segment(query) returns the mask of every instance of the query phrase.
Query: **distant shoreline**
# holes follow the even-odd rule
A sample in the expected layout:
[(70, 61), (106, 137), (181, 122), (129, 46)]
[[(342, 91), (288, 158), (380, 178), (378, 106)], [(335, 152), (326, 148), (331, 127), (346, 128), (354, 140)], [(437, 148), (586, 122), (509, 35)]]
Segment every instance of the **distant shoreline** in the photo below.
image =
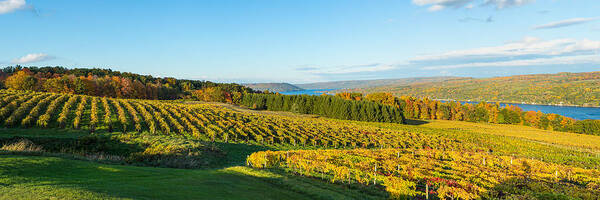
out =
[[(498, 101), (498, 103), (507, 104), (533, 105), (546, 106), (572, 107), (587, 108), (600, 108), (600, 106), (585, 106), (581, 105), (563, 104), (544, 104), (532, 103), (520, 102), (502, 101)], [(287, 95), (301, 95), (299, 94), (289, 94), (289, 93), (300, 92), (309, 92), (317, 94), (317, 93), (322, 94), (334, 95), (343, 89), (316, 89), (306, 90), (299, 91), (286, 92), (282, 92), (282, 94), (288, 93)], [(482, 101), (457, 100), (451, 99), (433, 99), (431, 100), (444, 101), (455, 101), (464, 102), (477, 103)], [(486, 101), (484, 102), (491, 103), (497, 103), (494, 101)], [(393, 95), (397, 97), (399, 96)], [(368, 94), (363, 94), (366, 95)]]
[[(590, 108), (600, 108), (600, 106), (585, 106), (581, 105), (561, 104), (540, 104), (534, 103), (516, 102), (504, 101), (500, 101), (497, 103), (507, 104), (513, 104), (530, 105), (549, 106), (571, 107)], [(444, 101), (453, 101), (464, 102), (477, 103), (482, 101), (472, 101), (462, 100), (444, 99), (433, 99), (431, 100)], [(492, 103), (496, 103), (495, 101), (485, 101), (483, 102)]]

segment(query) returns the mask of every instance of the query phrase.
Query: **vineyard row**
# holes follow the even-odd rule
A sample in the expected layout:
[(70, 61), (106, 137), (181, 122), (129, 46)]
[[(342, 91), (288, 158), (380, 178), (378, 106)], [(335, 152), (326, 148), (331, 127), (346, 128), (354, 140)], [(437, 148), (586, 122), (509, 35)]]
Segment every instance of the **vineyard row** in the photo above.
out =
[(373, 148), (418, 148), (457, 149), (462, 147), (458, 142), (445, 138), (414, 133), (395, 131), (347, 123), (333, 122), (322, 119), (311, 119), (275, 116), (270, 116), (239, 112), (216, 106), (204, 104), (189, 104), (147, 100), (136, 100), (118, 99), (78, 95), (31, 92), (19, 92), (3, 89), (0, 93), (0, 126), (11, 127), (65, 128), (88, 130), (92, 132), (104, 131), (113, 132), (117, 131), (126, 132), (136, 131), (140, 132), (145, 131), (156, 134), (184, 134), (207, 140), (229, 142), (249, 142), (273, 145), (304, 146), (339, 148), (352, 148), (356, 147)]

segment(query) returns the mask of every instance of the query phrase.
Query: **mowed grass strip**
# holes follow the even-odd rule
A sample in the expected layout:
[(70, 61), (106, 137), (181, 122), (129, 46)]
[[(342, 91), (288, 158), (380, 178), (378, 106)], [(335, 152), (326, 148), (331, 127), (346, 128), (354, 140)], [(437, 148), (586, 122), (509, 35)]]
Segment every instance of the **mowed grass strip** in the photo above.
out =
[(53, 157), (2, 155), (0, 159), (0, 199), (170, 199), (258, 199), (262, 200), (271, 199), (361, 199), (386, 198), (383, 192), (380, 197), (368, 196), (359, 191), (350, 190), (346, 186), (331, 184), (322, 181), (301, 177), (296, 177), (284, 175), (242, 167), (233, 167), (222, 169), (198, 170), (190, 170), (98, 164), (93, 162), (79, 161)]

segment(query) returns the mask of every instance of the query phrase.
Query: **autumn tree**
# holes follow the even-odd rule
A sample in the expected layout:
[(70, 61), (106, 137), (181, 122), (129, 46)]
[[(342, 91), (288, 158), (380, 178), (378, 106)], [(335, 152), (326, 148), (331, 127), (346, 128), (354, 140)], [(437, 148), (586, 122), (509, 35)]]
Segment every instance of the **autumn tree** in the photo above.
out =
[(195, 90), (192, 94), (195, 98), (202, 101), (221, 102), (226, 102), (226, 101), (229, 96), (222, 88), (218, 87), (210, 87), (208, 88), (201, 89), (199, 90)]
[(366, 100), (367, 100), (379, 103), (386, 105), (394, 106), (398, 107), (398, 104), (395, 97), (392, 94), (388, 93), (371, 93), (366, 96)]
[(361, 100), (363, 99), (363, 95), (364, 94), (360, 93), (342, 92), (340, 93), (336, 93), (335, 96), (347, 100)]
[(32, 76), (30, 72), (26, 69), (25, 69), (15, 73), (7, 78), (5, 83), (7, 88), (18, 90), (36, 90), (38, 81), (35, 77)]

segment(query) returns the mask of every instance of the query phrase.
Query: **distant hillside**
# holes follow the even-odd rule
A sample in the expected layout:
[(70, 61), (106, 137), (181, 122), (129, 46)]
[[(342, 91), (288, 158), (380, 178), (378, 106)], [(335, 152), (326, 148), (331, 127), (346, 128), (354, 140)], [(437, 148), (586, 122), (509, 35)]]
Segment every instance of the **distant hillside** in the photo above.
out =
[(458, 77), (417, 77), (415, 78), (387, 79), (367, 80), (358, 80), (342, 81), (322, 82), (303, 84), (294, 84), (297, 86), (303, 88), (307, 90), (320, 89), (345, 89), (364, 88), (381, 86), (390, 85), (405, 85), (415, 83), (430, 82), (434, 82), (452, 79), (456, 79)]
[(242, 84), (245, 86), (254, 89), (254, 90), (265, 91), (267, 90), (273, 92), (284, 92), (297, 91), (301, 91), (305, 89), (303, 89), (294, 85), (287, 83), (254, 83), (250, 84)]
[(435, 82), (414, 83), (409, 85), (395, 84), (370, 88), (352, 89), (351, 91), (364, 93), (383, 92), (389, 92), (397, 96), (403, 96), (428, 97), (434, 99), (447, 99), (465, 101), (486, 101), (519, 103), (538, 104), (554, 104), (588, 106), (600, 106), (600, 72), (586, 72), (584, 73), (568, 73), (546, 74), (521, 75), (504, 77), (482, 78), (473, 78), (453, 79)]

